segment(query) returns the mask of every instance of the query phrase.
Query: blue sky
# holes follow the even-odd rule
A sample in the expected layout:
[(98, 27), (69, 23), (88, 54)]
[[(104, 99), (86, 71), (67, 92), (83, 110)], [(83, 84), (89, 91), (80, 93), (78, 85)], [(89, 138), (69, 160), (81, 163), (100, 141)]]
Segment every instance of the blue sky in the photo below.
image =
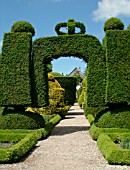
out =
[[(95, 36), (101, 41), (104, 36), (103, 25), (106, 20), (111, 17), (118, 17), (124, 22), (125, 30), (130, 22), (130, 0), (0, 0), (0, 53), (2, 44), (3, 36), (5, 32), (10, 32), (11, 27), (13, 24), (15, 22), (23, 20), (31, 23), (35, 29), (35, 35), (34, 40), (41, 37), (52, 36), (57, 36), (54, 29), (56, 24), (60, 22), (67, 22), (69, 18), (73, 18), (76, 21), (84, 23), (86, 27), (86, 34), (90, 34)], [(61, 73), (68, 74), (76, 67), (80, 67), (82, 72), (85, 70), (86, 64), (81, 60), (77, 58), (71, 57), (72, 58), (66, 57), (68, 58), (62, 58), (53, 61), (53, 71)]]

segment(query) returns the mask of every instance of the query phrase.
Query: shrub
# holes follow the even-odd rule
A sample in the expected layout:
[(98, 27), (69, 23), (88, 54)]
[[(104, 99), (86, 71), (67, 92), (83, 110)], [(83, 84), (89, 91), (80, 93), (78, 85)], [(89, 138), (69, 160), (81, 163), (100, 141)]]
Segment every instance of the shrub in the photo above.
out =
[(120, 143), (121, 148), (126, 149), (130, 149), (130, 139), (122, 139)]
[(6, 33), (4, 36), (2, 52), (2, 57), (0, 61), (0, 105), (5, 106), (23, 105), (23, 106), (31, 104), (31, 98), (30, 94), (31, 90), (30, 83), (30, 71), (29, 71), (31, 55), (30, 56), (30, 51), (32, 44), (32, 35), (29, 33)]
[(60, 84), (63, 89), (65, 89), (64, 103), (67, 105), (73, 105), (76, 99), (76, 78), (74, 77), (63, 76), (61, 77), (55, 77), (55, 78)]
[(104, 31), (106, 32), (108, 30), (123, 30), (124, 29), (124, 25), (122, 21), (118, 18), (113, 17), (109, 19), (105, 22), (104, 27)]
[[(63, 35), (51, 37), (40, 38), (35, 40), (33, 44), (34, 67), (35, 73), (34, 77), (36, 77), (35, 82), (35, 89), (38, 97), (37, 98), (37, 105), (41, 106), (45, 98), (45, 94), (47, 97), (48, 86), (47, 88), (46, 78), (47, 76), (45, 70), (45, 66), (47, 62), (54, 60), (52, 59), (57, 59), (61, 56), (75, 56), (79, 58), (85, 60), (83, 61), (88, 62), (87, 85), (87, 102), (88, 106), (95, 106), (104, 105), (105, 103), (106, 81), (106, 71), (105, 56), (105, 52), (102, 48), (102, 46), (98, 39), (95, 37), (90, 35), (78, 34), (79, 35), (76, 34), (72, 35)], [(65, 97), (65, 101), (71, 102), (70, 97), (69, 99), (68, 97), (66, 101), (66, 94)], [(58, 80), (63, 88), (65, 89), (65, 93), (66, 93), (66, 89), (62, 86), (61, 82)], [(71, 90), (68, 91), (71, 92)], [(95, 67), (92, 66), (94, 65)]]
[(54, 77), (57, 76), (61, 76), (63, 75), (57, 72), (50, 72), (50, 75), (51, 73)]
[(119, 149), (119, 148), (112, 140), (107, 134), (102, 133), (99, 137), (97, 143), (102, 153), (105, 157), (109, 164), (120, 164), (124, 165), (125, 164), (130, 165), (130, 150), (124, 149)]
[(3, 113), (0, 114), (0, 129), (36, 129), (44, 127), (45, 123), (45, 122), (42, 116), (36, 113), (20, 111), (15, 112), (17, 111), (15, 111), (10, 109), (8, 110), (5, 109)]
[(12, 163), (17, 161), (24, 155), (30, 151), (30, 149), (36, 145), (37, 141), (37, 139), (34, 133), (30, 133), (32, 134), (28, 134), (16, 144), (11, 147), (7, 149), (0, 149), (0, 163)]
[(130, 107), (126, 107), (124, 108), (118, 108), (111, 110), (108, 111), (103, 113), (103, 114), (100, 115), (100, 114), (96, 117), (95, 121), (95, 125), (102, 128), (126, 128), (130, 129)]
[(32, 37), (33, 36), (35, 35), (35, 31), (33, 27), (29, 22), (25, 21), (17, 21), (19, 22), (15, 22), (12, 27), (11, 30), (11, 32), (28, 32), (32, 33)]
[(130, 31), (122, 30), (124, 31), (119, 30), (121, 31), (114, 30), (116, 31), (107, 31), (106, 35), (107, 51), (106, 59), (107, 73), (106, 93), (106, 103), (111, 104), (115, 104), (119, 103), (119, 105), (122, 103), (129, 103), (130, 99), (130, 87), (129, 89), (130, 81), (130, 66), (129, 68), (130, 60), (129, 50), (130, 42)]

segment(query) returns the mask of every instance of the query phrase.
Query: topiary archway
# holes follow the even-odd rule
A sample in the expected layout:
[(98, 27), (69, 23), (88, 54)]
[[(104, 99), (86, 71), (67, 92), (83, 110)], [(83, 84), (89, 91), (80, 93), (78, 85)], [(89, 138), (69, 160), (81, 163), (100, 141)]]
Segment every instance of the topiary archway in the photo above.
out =
[(35, 88), (37, 96), (37, 101), (35, 97), (34, 100), (38, 105), (43, 105), (46, 103), (48, 96), (47, 92), (48, 93), (46, 66), (51, 60), (56, 59), (57, 59), (62, 56), (66, 57), (71, 56), (75, 56), (79, 58), (84, 60), (88, 64), (87, 85), (87, 104), (90, 106), (95, 106), (104, 105), (105, 103), (105, 82), (106, 78), (105, 63), (105, 56), (101, 44), (97, 38), (93, 36), (89, 35), (80, 34), (76, 34), (74, 35), (63, 35), (51, 37), (41, 38), (35, 40), (33, 44), (33, 58), (34, 68), (35, 84)]

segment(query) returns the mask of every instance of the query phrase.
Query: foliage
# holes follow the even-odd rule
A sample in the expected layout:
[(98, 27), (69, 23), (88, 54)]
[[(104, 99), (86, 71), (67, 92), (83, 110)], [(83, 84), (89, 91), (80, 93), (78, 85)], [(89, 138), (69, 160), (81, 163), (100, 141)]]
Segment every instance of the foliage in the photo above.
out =
[(36, 113), (21, 111), (15, 111), (14, 109), (10, 109), (8, 110), (5, 108), (4, 112), (0, 113), (0, 129), (36, 129), (44, 127), (45, 123), (45, 122), (42, 116)]
[(100, 134), (103, 133), (117, 133), (115, 132), (120, 133), (118, 132), (122, 133), (129, 132), (129, 129), (119, 128), (100, 128), (94, 125), (96, 124), (93, 123), (90, 128), (89, 131), (90, 134), (94, 140), (97, 140)]
[[(86, 29), (84, 24), (79, 22), (75, 22), (75, 20), (73, 19), (69, 19), (68, 22), (62, 22), (58, 24), (55, 26), (55, 30), (58, 35), (65, 35), (80, 34), (84, 34), (86, 30)], [(64, 27), (65, 27), (66, 28), (67, 26), (68, 30), (68, 33), (66, 33), (59, 30)], [(75, 33), (75, 29), (76, 27), (80, 29), (80, 32), (79, 33)]]
[(76, 77), (77, 81), (76, 83), (77, 85), (83, 81), (83, 78), (80, 77), (80, 75), (76, 74), (73, 76)]
[(125, 165), (123, 164), (130, 165), (130, 150), (126, 149), (119, 149), (119, 148), (112, 140), (107, 134), (102, 133), (99, 137), (97, 143), (102, 153), (105, 157), (109, 164), (120, 164)]
[(50, 63), (48, 64), (47, 65), (47, 73), (52, 72), (52, 64)]
[(113, 18), (109, 18), (104, 24), (104, 30), (105, 32), (109, 30), (123, 30), (124, 28), (124, 24), (119, 18), (111, 17)]
[(2, 58), (0, 62), (0, 105), (5, 106), (22, 105), (26, 105), (31, 104), (30, 87), (30, 73), (29, 69), (30, 65), (30, 60), (31, 56), (30, 55), (30, 51), (32, 44), (32, 35), (29, 33), (6, 33), (4, 36), (2, 52)]
[(126, 128), (130, 129), (130, 107), (126, 106), (126, 107), (113, 109), (108, 111), (106, 111), (103, 113), (98, 115), (95, 120), (95, 125), (102, 128)]
[(130, 139), (122, 139), (120, 143), (121, 148), (126, 149), (130, 149)]
[(47, 76), (45, 70), (45, 64), (43, 63), (47, 63), (54, 59), (58, 59), (61, 56), (75, 56), (82, 59), (86, 62), (88, 62), (87, 81), (87, 104), (93, 106), (104, 105), (105, 101), (106, 81), (105, 58), (105, 53), (102, 48), (101, 44), (98, 39), (93, 36), (89, 35), (85, 35), (79, 34), (81, 35), (72, 35), (66, 36), (64, 35), (51, 37), (47, 37), (36, 39), (33, 44), (34, 67), (35, 73), (35, 86), (37, 97), (38, 95), (37, 101), (37, 105), (42, 105), (39, 103), (41, 103), (45, 102), (45, 95), (49, 95), (48, 94), (44, 92), (48, 91), (48, 89), (45, 76), (46, 77)]
[(12, 163), (17, 161), (31, 149), (36, 145), (37, 141), (37, 139), (34, 133), (30, 133), (32, 134), (28, 134), (22, 139), (17, 143), (11, 147), (7, 149), (0, 149), (0, 163)]
[(25, 21), (17, 21), (19, 22), (15, 22), (11, 28), (11, 32), (27, 32), (32, 33), (32, 37), (33, 36), (35, 35), (35, 31), (33, 27), (29, 22)]
[(63, 75), (57, 72), (52, 72), (49, 74), (51, 74), (55, 77), (56, 76), (61, 76)]
[(66, 105), (73, 105), (75, 101), (76, 97), (76, 78), (74, 77), (63, 76), (61, 77), (55, 77), (56, 81), (57, 79), (63, 89), (65, 89), (65, 92), (64, 101)]
[(129, 103), (130, 101), (130, 87), (129, 89), (130, 81), (130, 55), (129, 51), (130, 43), (130, 31), (119, 31), (115, 30), (117, 31), (107, 31), (106, 35), (107, 45), (106, 65), (107, 67), (107, 76), (106, 95), (106, 101), (108, 104), (125, 103)]

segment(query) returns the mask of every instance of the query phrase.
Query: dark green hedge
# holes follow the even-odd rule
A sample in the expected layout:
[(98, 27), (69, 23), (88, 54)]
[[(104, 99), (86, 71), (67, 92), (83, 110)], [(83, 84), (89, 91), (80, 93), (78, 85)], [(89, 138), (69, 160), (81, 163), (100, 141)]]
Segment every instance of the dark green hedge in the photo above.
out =
[(125, 128), (130, 129), (130, 107), (126, 106), (125, 107), (117, 108), (112, 110), (108, 110), (104, 111), (105, 112), (98, 115), (97, 116), (95, 119), (95, 124), (97, 127), (106, 128)]
[(107, 80), (106, 102), (110, 104), (113, 103), (123, 103), (130, 102), (130, 51), (129, 53), (130, 47), (130, 31), (119, 31), (115, 30), (117, 31), (107, 31), (106, 35), (107, 51), (107, 56), (106, 54), (107, 59), (106, 63), (107, 67)]
[(116, 145), (110, 137), (106, 134), (102, 133), (99, 137), (97, 143), (99, 147), (99, 148), (104, 156), (110, 165), (111, 164), (118, 164), (122, 165), (127, 164), (125, 165), (130, 165), (130, 150), (128, 149), (120, 149), (118, 145)]
[(30, 64), (31, 55), (30, 57), (32, 42), (32, 34), (30, 33), (6, 33), (4, 36), (2, 52), (2, 58), (0, 62), (0, 105), (4, 105), (2, 106), (9, 105), (26, 105), (31, 104), (30, 87), (30, 74), (29, 70)]
[(59, 35), (61, 36), (50, 37), (40, 38), (35, 40), (33, 46), (34, 64), (34, 68), (35, 72), (34, 75), (36, 79), (36, 91), (38, 95), (38, 105), (40, 105), (44, 103), (46, 98), (45, 95), (49, 95), (46, 93), (48, 88), (47, 85), (46, 81), (47, 76), (44, 63), (46, 64), (53, 60), (53, 59), (57, 59), (62, 56), (66, 57), (71, 56), (75, 56), (82, 59), (86, 62), (88, 63), (87, 88), (87, 104), (91, 106), (93, 106), (104, 105), (105, 101), (105, 92), (106, 80), (105, 59), (105, 53), (102, 48), (101, 44), (97, 38), (93, 36), (89, 35)]
[(17, 112), (13, 110), (4, 110), (4, 112), (2, 113), (0, 113), (0, 129), (34, 129), (43, 128), (45, 124), (45, 122), (43, 118), (40, 114), (30, 112), (26, 112), (18, 111)]
[(76, 99), (76, 83), (77, 79), (74, 77), (66, 77), (68, 76), (63, 77), (63, 76), (61, 77), (57, 76), (59, 77), (55, 76), (55, 78), (60, 84), (63, 89), (65, 89), (65, 93), (64, 100), (65, 104), (72, 105), (73, 105)]

